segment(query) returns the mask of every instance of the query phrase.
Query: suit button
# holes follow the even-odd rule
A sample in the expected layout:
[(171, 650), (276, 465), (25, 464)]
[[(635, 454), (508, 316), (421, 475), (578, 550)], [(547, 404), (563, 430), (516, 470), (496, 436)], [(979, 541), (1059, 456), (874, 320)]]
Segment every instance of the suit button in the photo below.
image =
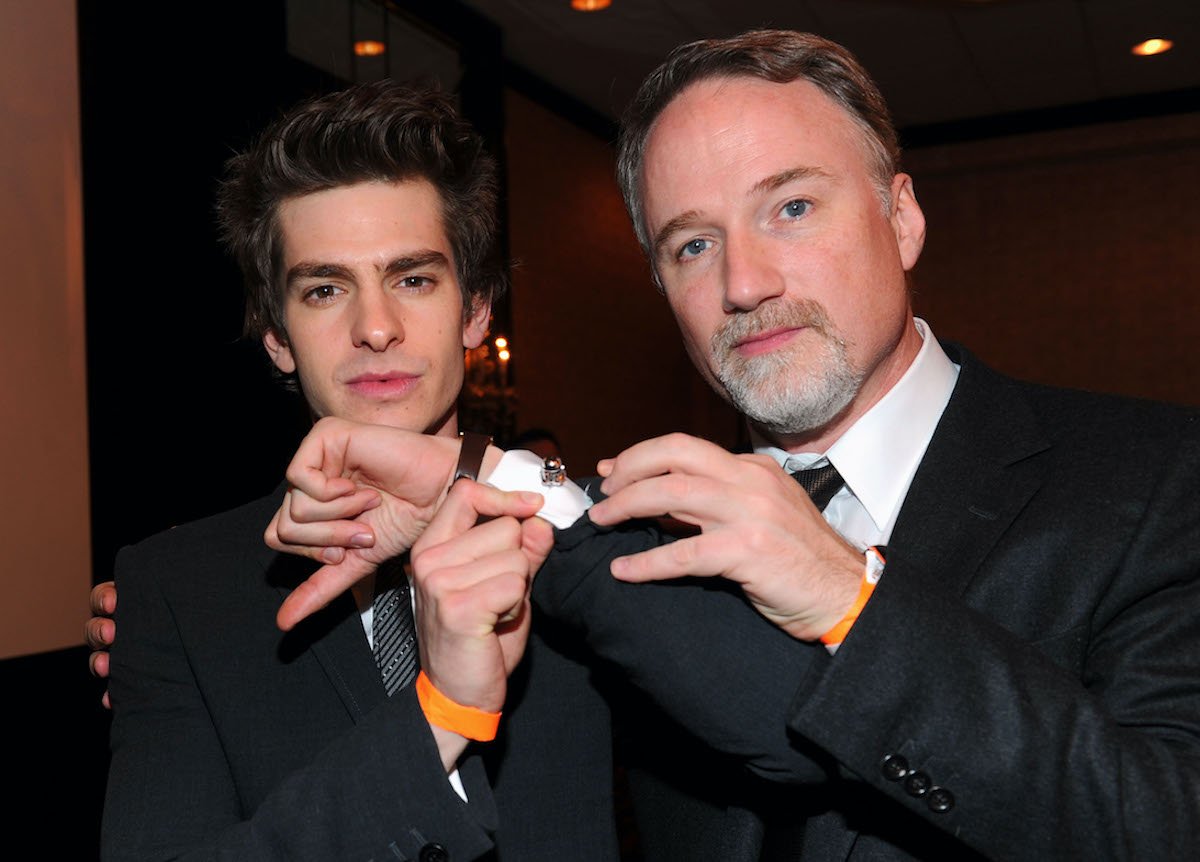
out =
[(448, 852), (444, 846), (436, 843), (430, 843), (423, 846), (419, 853), (419, 862), (449, 862), (450, 856)]
[(918, 770), (910, 773), (905, 779), (904, 786), (907, 793), (912, 796), (919, 798), (923, 796), (929, 791), (932, 786), (932, 781), (927, 773)]
[(945, 813), (951, 810), (955, 804), (955, 800), (953, 794), (948, 789), (940, 787), (935, 787), (930, 790), (926, 799), (927, 804), (931, 811), (938, 813)]
[(881, 766), (881, 770), (884, 777), (890, 781), (898, 781), (904, 778), (909, 772), (907, 760), (903, 756), (896, 754), (889, 754), (883, 760)]

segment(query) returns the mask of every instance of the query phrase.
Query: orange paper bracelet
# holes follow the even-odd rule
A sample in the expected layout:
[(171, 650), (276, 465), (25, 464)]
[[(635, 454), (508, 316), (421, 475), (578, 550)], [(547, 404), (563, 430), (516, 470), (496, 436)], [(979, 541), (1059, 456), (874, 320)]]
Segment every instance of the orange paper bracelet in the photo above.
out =
[(841, 644), (856, 621), (872, 594), (882, 574), (885, 565), (884, 548), (873, 546), (866, 550), (866, 565), (863, 579), (858, 595), (850, 608), (838, 623), (820, 637), (820, 641), (827, 646), (835, 646)]
[(461, 705), (449, 698), (437, 689), (422, 669), (416, 680), (416, 692), (421, 709), (430, 723), (472, 740), (481, 741), (490, 741), (495, 738), (502, 712), (488, 712), (472, 707)]

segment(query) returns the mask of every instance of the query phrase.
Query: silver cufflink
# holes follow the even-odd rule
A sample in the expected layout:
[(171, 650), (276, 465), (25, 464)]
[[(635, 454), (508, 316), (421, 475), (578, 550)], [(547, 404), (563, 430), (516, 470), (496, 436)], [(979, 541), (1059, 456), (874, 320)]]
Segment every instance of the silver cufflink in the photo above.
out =
[(561, 486), (566, 480), (565, 465), (561, 459), (552, 457), (543, 459), (541, 471), (541, 485), (549, 487)]

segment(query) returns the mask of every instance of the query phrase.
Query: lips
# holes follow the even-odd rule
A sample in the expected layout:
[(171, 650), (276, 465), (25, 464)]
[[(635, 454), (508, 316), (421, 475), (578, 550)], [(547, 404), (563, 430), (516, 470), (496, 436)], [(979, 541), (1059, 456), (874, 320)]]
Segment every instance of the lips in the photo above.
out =
[(409, 374), (401, 372), (383, 372), (381, 373), (370, 373), (358, 375), (348, 380), (346, 385), (355, 393), (362, 396), (372, 398), (391, 398), (403, 396), (415, 388), (420, 379), (419, 375)]
[(737, 340), (732, 348), (745, 357), (756, 356), (775, 349), (788, 341), (806, 327), (785, 326), (757, 332)]

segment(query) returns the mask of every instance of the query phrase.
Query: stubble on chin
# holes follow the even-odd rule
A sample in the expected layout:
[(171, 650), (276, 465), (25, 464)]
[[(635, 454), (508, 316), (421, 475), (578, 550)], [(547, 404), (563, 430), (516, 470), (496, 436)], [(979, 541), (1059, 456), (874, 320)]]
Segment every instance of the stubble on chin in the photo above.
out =
[[(761, 305), (751, 311), (732, 316), (713, 335), (709, 343), (715, 373), (736, 408), (754, 422), (773, 434), (804, 434), (824, 427), (845, 409), (859, 391), (863, 375), (850, 366), (846, 340), (840, 336), (822, 305), (815, 301), (778, 299)], [(757, 334), (783, 328), (802, 328), (807, 331), (778, 349), (752, 357), (741, 356), (734, 348), (738, 343)]]

